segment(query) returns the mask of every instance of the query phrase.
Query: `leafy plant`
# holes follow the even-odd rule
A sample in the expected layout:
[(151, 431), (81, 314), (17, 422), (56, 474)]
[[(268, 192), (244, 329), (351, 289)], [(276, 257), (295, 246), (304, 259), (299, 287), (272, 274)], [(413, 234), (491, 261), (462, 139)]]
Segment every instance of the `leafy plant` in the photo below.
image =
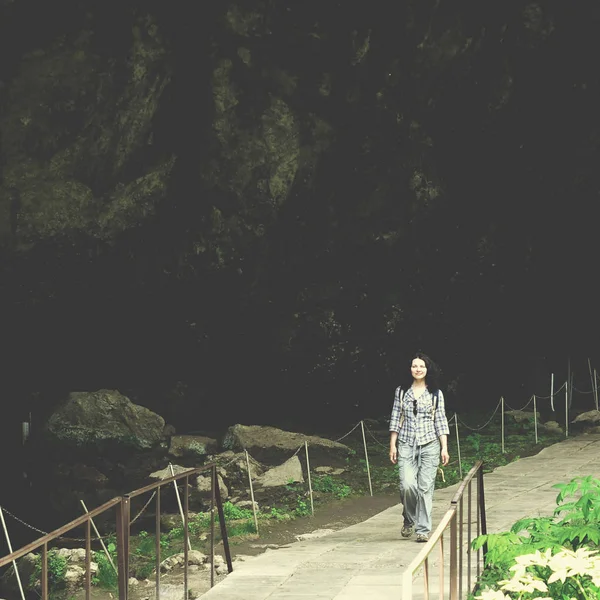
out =
[(268, 512), (268, 517), (276, 520), (279, 521), (289, 520), (292, 516), (288, 513), (283, 511), (282, 510), (275, 507), (271, 507), (269, 514)]
[(235, 505), (230, 502), (225, 502), (223, 505), (223, 511), (225, 520), (232, 520), (253, 519), (253, 512), (251, 509), (241, 508)]
[(482, 437), (479, 433), (474, 433), (467, 436), (465, 441), (469, 443), (472, 447), (473, 450), (476, 454), (479, 453), (481, 445), (481, 441)]
[(339, 498), (344, 498), (349, 496), (352, 491), (349, 485), (339, 482), (329, 475), (325, 475), (323, 476), (315, 476), (312, 481), (312, 486), (315, 491), (331, 494)]
[(566, 599), (577, 598), (583, 600), (592, 600), (600, 597), (600, 558), (596, 551), (581, 548), (576, 551), (561, 549), (554, 553), (550, 548), (543, 553), (538, 551), (518, 557), (515, 564), (510, 568), (512, 575), (509, 579), (503, 579), (497, 582), (498, 590), (488, 589), (475, 596), (476, 600), (501, 600), (541, 598), (536, 592), (543, 593), (546, 599)]
[[(488, 549), (485, 559), (486, 565), (479, 587), (496, 583), (519, 561), (519, 557), (539, 552), (577, 551), (587, 546), (597, 546), (600, 540), (600, 532), (598, 525), (600, 518), (600, 480), (589, 476), (573, 478), (569, 483), (553, 485), (560, 490), (556, 500), (557, 506), (552, 517), (538, 517), (521, 519), (514, 524), (510, 531), (480, 536), (473, 541), (472, 546), (475, 551), (487, 543)], [(562, 519), (556, 520), (562, 514)]]
[[(55, 592), (64, 588), (65, 584), (65, 575), (67, 571), (67, 559), (59, 555), (56, 550), (50, 550), (47, 555), (48, 581), (48, 589)], [(42, 568), (41, 556), (36, 559), (35, 566), (30, 579), (30, 584), (34, 587), (41, 578)]]
[[(110, 562), (104, 551), (98, 551), (94, 553), (94, 561), (98, 564), (98, 569), (95, 576), (92, 579), (92, 584), (99, 587), (112, 591), (116, 590), (118, 586), (118, 577), (117, 573)], [(109, 539), (106, 547), (115, 565), (117, 564), (117, 559), (116, 546), (115, 542)]]
[(311, 512), (310, 504), (305, 500), (299, 496), (297, 497), (296, 506), (294, 512), (295, 515), (300, 517), (304, 516), (308, 516)]

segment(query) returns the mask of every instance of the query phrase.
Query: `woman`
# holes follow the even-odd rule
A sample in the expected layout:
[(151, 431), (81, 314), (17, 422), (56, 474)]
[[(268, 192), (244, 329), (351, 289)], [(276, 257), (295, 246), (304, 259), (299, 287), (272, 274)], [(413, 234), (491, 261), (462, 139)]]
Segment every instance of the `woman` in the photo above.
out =
[(439, 370), (430, 358), (418, 352), (413, 359), (411, 365), (412, 385), (407, 389), (397, 388), (390, 423), (390, 459), (393, 464), (399, 463), (400, 489), (404, 522), (401, 535), (407, 539), (416, 531), (416, 542), (427, 542), (432, 528), (431, 517), (435, 478), (440, 460), (445, 467), (449, 461), (447, 443), (449, 428), (445, 413), (444, 398), (437, 381)]

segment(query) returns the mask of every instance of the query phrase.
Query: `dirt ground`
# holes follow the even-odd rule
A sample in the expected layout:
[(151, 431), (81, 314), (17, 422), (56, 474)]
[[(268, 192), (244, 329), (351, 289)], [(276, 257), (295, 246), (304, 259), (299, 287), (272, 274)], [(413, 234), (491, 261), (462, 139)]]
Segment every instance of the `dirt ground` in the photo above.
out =
[[(270, 521), (260, 526), (260, 538), (236, 541), (230, 545), (231, 556), (251, 556), (264, 552), (265, 547), (271, 544), (281, 546), (296, 541), (295, 535), (307, 533), (320, 529), (330, 529), (337, 530), (365, 520), (399, 502), (399, 495), (394, 494), (372, 496), (360, 496), (336, 500), (324, 505), (320, 505), (314, 516), (303, 517), (290, 521), (278, 522)], [(222, 543), (217, 546), (219, 553), (223, 552)]]

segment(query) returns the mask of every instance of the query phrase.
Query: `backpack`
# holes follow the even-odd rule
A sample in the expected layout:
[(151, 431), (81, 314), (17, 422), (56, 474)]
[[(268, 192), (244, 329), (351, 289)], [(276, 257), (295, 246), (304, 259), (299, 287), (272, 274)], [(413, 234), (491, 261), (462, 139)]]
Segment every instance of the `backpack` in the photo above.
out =
[[(399, 427), (401, 428), (403, 424), (404, 420), (404, 406), (402, 402), (404, 394), (404, 390), (401, 389), (401, 385), (396, 390), (400, 389), (400, 403), (402, 410), (399, 423)], [(439, 388), (433, 394), (433, 400), (431, 414), (434, 415), (437, 408), (438, 403), (439, 399)]]

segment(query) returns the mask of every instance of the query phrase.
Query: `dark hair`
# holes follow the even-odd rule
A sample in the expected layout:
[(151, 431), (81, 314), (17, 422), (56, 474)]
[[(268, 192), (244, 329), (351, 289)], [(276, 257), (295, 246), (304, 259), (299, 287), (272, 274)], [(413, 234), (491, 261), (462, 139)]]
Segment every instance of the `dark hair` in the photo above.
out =
[[(426, 382), (429, 392), (432, 393), (439, 390), (440, 380), (442, 372), (438, 365), (428, 356), (422, 352), (417, 352), (412, 355), (411, 362), (415, 359), (420, 359), (424, 361), (427, 369)], [(408, 382), (404, 389), (408, 389), (412, 384), (412, 377), (407, 377), (406, 381)]]

